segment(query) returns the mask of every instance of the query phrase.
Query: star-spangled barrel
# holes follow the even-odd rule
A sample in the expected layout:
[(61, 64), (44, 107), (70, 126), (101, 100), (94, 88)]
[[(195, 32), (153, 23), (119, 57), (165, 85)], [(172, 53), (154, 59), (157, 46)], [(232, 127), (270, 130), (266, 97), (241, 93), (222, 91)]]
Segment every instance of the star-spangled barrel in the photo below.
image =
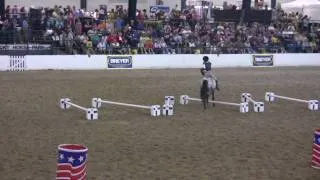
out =
[(315, 133), (314, 134), (313, 151), (312, 156), (312, 160), (311, 165), (313, 168), (320, 169), (320, 129), (316, 129)]
[(86, 173), (87, 167), (87, 156), (88, 148), (82, 145), (76, 144), (62, 144), (58, 146), (58, 162), (57, 166), (56, 179), (59, 180), (86, 180), (87, 178), (87, 171)]

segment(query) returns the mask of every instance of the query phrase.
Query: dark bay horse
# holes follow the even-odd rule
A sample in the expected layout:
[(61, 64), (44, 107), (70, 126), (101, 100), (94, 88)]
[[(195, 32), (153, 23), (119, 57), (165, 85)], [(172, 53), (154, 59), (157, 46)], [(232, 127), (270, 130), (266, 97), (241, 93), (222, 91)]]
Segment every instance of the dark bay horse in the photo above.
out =
[[(202, 82), (200, 89), (200, 95), (203, 105), (204, 109), (207, 109), (209, 102), (209, 98), (211, 94), (212, 97), (212, 101), (216, 100), (215, 99), (215, 93), (216, 85), (215, 81), (214, 81), (210, 78), (204, 78), (203, 77)], [(213, 106), (215, 106), (215, 103), (213, 103)], [(209, 82), (210, 80), (211, 82), (211, 83)]]

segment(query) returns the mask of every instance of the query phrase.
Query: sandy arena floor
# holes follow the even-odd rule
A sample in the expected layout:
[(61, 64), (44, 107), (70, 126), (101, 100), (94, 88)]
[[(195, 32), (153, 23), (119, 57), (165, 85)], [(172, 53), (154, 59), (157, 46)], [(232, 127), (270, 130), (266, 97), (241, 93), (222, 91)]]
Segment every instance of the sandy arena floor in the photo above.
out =
[[(57, 159), (57, 145), (65, 143), (82, 143), (89, 147), (88, 180), (147, 180), (156, 179), (167, 180), (172, 179), (197, 180), (320, 180), (320, 171), (309, 167), (312, 150), (313, 135), (315, 128), (320, 128), (320, 112), (310, 112), (304, 104), (285, 101), (279, 101), (275, 103), (266, 103), (266, 112), (243, 114), (239, 113), (238, 108), (220, 105), (203, 112), (201, 104), (196, 102), (183, 106), (177, 103), (174, 117), (151, 117), (147, 110), (115, 106), (105, 107), (100, 110), (100, 119), (96, 121), (86, 121), (84, 112), (74, 109), (64, 111), (59, 108), (58, 102), (61, 97), (69, 97), (79, 105), (90, 106), (91, 98), (96, 97), (112, 100), (145, 105), (163, 104), (164, 95), (173, 95), (178, 99), (183, 93), (198, 98), (199, 70), (179, 70), (68, 71), (18, 72), (0, 72), (0, 110), (1, 114), (0, 129), (0, 180), (47, 180), (55, 178)], [(265, 91), (273, 91), (282, 95), (307, 99), (320, 98), (320, 68), (258, 68), (256, 69), (217, 69), (216, 73), (220, 79), (221, 91), (217, 93), (217, 100), (240, 102), (240, 93), (250, 92), (256, 100), (264, 100)]]

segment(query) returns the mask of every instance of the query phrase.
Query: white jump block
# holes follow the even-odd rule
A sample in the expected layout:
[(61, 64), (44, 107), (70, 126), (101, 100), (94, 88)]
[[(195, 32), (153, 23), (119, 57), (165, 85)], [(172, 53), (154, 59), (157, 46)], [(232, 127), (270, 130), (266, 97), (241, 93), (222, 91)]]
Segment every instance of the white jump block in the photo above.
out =
[(264, 102), (254, 102), (253, 104), (254, 108), (254, 112), (264, 112), (265, 108)]
[(165, 96), (165, 103), (163, 104), (174, 105), (175, 103), (175, 97), (173, 96)]
[(288, 97), (284, 96), (276, 95), (275, 93), (271, 92), (266, 92), (265, 96), (265, 100), (268, 102), (273, 102), (277, 99), (275, 98), (291, 101), (298, 102), (307, 104), (307, 108), (312, 111), (316, 111), (319, 110), (319, 101), (317, 100), (306, 100), (295, 98)]
[(314, 111), (319, 110), (319, 101), (317, 100), (309, 100), (308, 103), (308, 109), (312, 111)]
[(252, 98), (252, 95), (249, 93), (242, 93), (241, 98), (241, 102), (245, 102), (249, 103), (249, 101), (250, 103), (249, 98)]
[(264, 102), (258, 102), (254, 100), (253, 101), (252, 95), (249, 93), (242, 93), (241, 98), (241, 102), (253, 103), (251, 104), (253, 104), (253, 108), (254, 112), (263, 112), (265, 111), (265, 107)]
[(155, 105), (151, 106), (151, 116), (161, 116), (161, 106), (159, 105)]
[(270, 102), (274, 102), (275, 100), (274, 94), (275, 96), (275, 94), (271, 92), (266, 92), (265, 97), (265, 101)]
[(164, 104), (162, 107), (162, 115), (167, 116), (173, 116), (173, 109), (174, 109), (173, 105), (168, 104)]
[[(239, 103), (234, 103), (219, 101), (213, 101), (209, 100), (209, 103), (214, 103), (224, 105), (235, 106), (239, 107), (239, 111), (242, 113), (248, 113), (249, 111), (249, 106), (247, 102)], [(187, 105), (185, 104), (189, 104), (189, 101), (196, 101), (200, 102), (203, 100), (196, 98), (191, 98), (187, 95), (181, 95), (180, 98), (180, 104)]]
[(150, 111), (151, 116), (161, 116), (161, 106), (159, 105), (146, 106), (142, 105), (132, 104), (118, 102), (112, 101), (103, 100), (100, 98), (92, 98), (92, 107), (99, 108), (101, 108), (102, 104), (115, 105), (129, 107), (139, 108), (144, 109), (149, 109)]
[(97, 108), (101, 108), (102, 104), (101, 100), (102, 102), (102, 99), (100, 98), (93, 98), (92, 101), (92, 107)]
[(249, 107), (248, 103), (240, 103), (240, 113), (248, 113), (249, 111)]
[(63, 98), (61, 99), (60, 100), (60, 108), (66, 110), (72, 108), (70, 107), (74, 107), (78, 109), (82, 110), (86, 112), (86, 119), (89, 120), (97, 120), (98, 118), (98, 110), (95, 108), (87, 108), (77, 105), (73, 103), (72, 103), (70, 98)]
[(187, 95), (181, 95), (180, 98), (180, 104), (184, 105), (189, 104), (189, 96)]
[(95, 108), (88, 108), (86, 112), (86, 116), (87, 120), (97, 120), (98, 118), (98, 110)]
[(60, 100), (60, 108), (65, 110), (71, 108), (70, 102), (71, 104), (71, 99), (69, 98), (63, 98), (61, 99)]

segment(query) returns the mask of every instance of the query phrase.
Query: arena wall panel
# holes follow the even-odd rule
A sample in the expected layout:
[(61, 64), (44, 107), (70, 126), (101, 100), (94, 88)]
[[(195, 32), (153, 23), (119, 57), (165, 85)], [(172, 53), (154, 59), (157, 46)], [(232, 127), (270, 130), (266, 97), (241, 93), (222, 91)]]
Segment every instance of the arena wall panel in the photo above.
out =
[[(189, 55), (185, 54), (185, 55), (110, 55), (94, 55), (90, 56), (86, 55), (59, 55), (55, 56), (51, 55), (38, 55), (16, 56), (0, 56), (0, 70), (2, 71), (19, 69), (17, 70), (46, 70), (50, 69), (57, 70), (92, 70), (115, 69), (152, 69), (197, 68), (202, 67), (202, 57), (205, 55)], [(296, 66), (320, 66), (320, 54), (260, 54), (256, 55), (252, 54), (227, 54), (219, 55), (207, 54), (214, 67), (259, 67)]]

